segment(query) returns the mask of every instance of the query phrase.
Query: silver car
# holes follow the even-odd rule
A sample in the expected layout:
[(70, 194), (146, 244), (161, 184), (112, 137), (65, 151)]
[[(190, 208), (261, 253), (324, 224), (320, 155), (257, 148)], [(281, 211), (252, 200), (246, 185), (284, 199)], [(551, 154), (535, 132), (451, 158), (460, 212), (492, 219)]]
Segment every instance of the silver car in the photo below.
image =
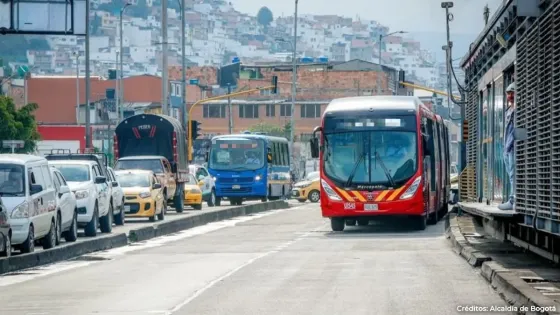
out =
[(11, 227), (8, 221), (8, 216), (7, 211), (3, 203), (0, 197), (0, 256), (5, 257), (10, 257), (12, 249), (11, 244)]

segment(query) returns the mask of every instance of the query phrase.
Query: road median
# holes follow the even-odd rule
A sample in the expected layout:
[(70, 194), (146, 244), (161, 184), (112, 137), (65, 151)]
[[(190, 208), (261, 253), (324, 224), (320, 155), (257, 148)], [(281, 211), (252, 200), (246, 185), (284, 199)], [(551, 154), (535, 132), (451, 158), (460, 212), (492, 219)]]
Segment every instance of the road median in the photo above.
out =
[(32, 253), (13, 256), (8, 258), (0, 259), (0, 274), (8, 273), (36, 267), (61, 261), (77, 257), (86, 254), (109, 249), (125, 246), (131, 243), (143, 241), (157, 237), (175, 233), (214, 222), (221, 221), (240, 216), (273, 210), (289, 208), (289, 204), (285, 201), (272, 201), (245, 205), (215, 210), (204, 210), (182, 216), (177, 219), (154, 223), (136, 228), (132, 229), (126, 233), (113, 232), (113, 234), (103, 235), (93, 238), (83, 238), (79, 242), (69, 243), (47, 250), (39, 251)]

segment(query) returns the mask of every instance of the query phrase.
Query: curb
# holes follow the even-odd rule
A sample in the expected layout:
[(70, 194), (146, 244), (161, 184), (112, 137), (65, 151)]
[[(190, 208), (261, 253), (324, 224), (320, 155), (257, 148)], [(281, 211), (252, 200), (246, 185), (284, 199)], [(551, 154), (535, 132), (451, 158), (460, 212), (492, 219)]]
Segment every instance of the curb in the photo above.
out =
[(74, 258), (78, 256), (108, 249), (126, 246), (131, 243), (143, 241), (189, 229), (210, 223), (229, 219), (235, 217), (273, 210), (290, 208), (290, 205), (285, 201), (281, 200), (240, 206), (231, 208), (209, 211), (186, 215), (185, 217), (175, 220), (163, 222), (130, 230), (127, 235), (126, 233), (103, 235), (77, 242), (70, 243), (47, 250), (0, 259), (0, 275), (7, 273), (40, 266)]
[(532, 287), (514, 272), (504, 267), (490, 257), (470, 246), (468, 242), (461, 232), (456, 216), (450, 213), (446, 218), (445, 226), (446, 228), (446, 235), (450, 240), (454, 250), (474, 267), (480, 267), (480, 273), (508, 304), (516, 308), (518, 314), (560, 314), (560, 304), (544, 295)]
[(460, 230), (460, 228), (455, 214), (449, 213), (446, 217), (445, 228), (446, 226), (446, 235), (450, 240), (452, 244), (454, 251), (468, 261), (471, 266), (476, 267), (481, 267), (484, 262), (493, 260), (488, 256), (472, 247), (463, 235)]

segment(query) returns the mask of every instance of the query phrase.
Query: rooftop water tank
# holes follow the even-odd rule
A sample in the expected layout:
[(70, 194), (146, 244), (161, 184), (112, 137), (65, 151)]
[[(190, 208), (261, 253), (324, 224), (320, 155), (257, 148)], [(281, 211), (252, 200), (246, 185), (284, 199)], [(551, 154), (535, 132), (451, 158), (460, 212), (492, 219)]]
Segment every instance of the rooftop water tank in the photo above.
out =
[(329, 60), (328, 57), (324, 56), (321, 56), (317, 58), (317, 62), (324, 63), (328, 63)]
[(311, 57), (302, 57), (300, 60), (300, 62), (305, 63), (311, 63), (315, 60)]
[(239, 63), (240, 62), (240, 58), (236, 56), (232, 58), (232, 63)]

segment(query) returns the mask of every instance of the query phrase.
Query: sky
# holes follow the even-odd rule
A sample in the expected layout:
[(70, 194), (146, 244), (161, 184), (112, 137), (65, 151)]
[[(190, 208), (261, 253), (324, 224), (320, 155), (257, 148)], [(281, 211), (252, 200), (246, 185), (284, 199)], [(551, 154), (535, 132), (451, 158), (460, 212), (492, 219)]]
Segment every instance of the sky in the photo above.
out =
[[(375, 20), (395, 30), (401, 29), (406, 31), (425, 32), (434, 32), (445, 31), (445, 15), (441, 5), (442, 0), (346, 0), (342, 1), (316, 0), (299, 0), (298, 9), (299, 14), (332, 14), (343, 15), (347, 17)], [(452, 23), (452, 28), (455, 33), (471, 34), (480, 32), (483, 27), (483, 6), (488, 4), (492, 13), (504, 0), (455, 0), (454, 8), (451, 9), (455, 19)], [(230, 0), (237, 10), (255, 15), (262, 6), (267, 6), (273, 13), (275, 17), (293, 15), (295, 1), (255, 0)]]

